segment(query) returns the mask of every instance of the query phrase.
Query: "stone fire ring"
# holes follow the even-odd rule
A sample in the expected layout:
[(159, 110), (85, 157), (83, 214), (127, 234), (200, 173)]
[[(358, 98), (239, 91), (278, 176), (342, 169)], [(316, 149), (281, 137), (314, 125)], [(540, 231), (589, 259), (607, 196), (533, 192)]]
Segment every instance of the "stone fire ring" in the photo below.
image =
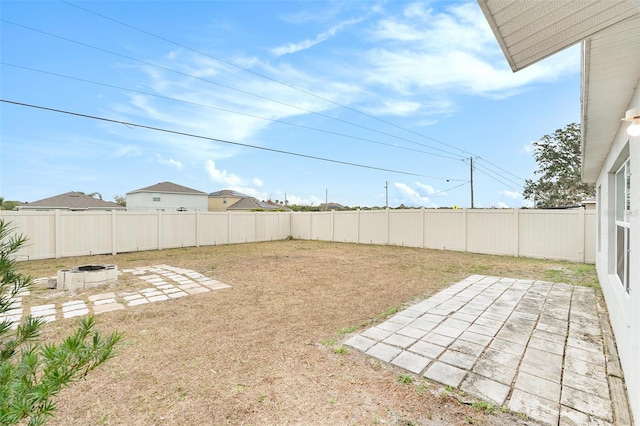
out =
[(117, 281), (118, 271), (116, 265), (106, 264), (95, 264), (93, 265), (84, 265), (69, 269), (59, 270), (57, 274), (57, 283), (56, 288), (59, 290), (80, 290), (93, 288), (113, 283)]

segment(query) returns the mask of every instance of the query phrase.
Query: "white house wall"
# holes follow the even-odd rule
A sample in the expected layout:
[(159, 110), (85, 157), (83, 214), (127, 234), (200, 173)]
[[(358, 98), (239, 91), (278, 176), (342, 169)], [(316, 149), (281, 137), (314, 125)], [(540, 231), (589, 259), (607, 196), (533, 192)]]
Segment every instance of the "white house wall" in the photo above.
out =
[[(600, 239), (596, 249), (596, 263), (598, 275), (607, 306), (612, 327), (617, 341), (620, 360), (624, 371), (631, 408), (637, 423), (640, 419), (640, 240), (640, 137), (630, 138), (625, 131), (627, 123), (620, 126), (612, 147), (597, 180), (599, 191), (598, 198), (601, 204), (597, 208), (599, 225), (597, 229)], [(629, 154), (631, 173), (630, 261), (629, 281), (631, 286), (628, 294), (622, 286), (616, 275), (615, 262), (616, 257), (615, 248), (615, 199), (614, 174), (618, 170), (620, 161), (626, 158), (627, 146)], [(640, 107), (640, 89), (637, 84), (630, 107)]]
[[(139, 192), (126, 195), (126, 205), (127, 211), (155, 211), (162, 210), (168, 212), (174, 212), (181, 208), (186, 208), (187, 211), (208, 211), (208, 196), (205, 194), (182, 194), (164, 193)], [(153, 201), (155, 195), (160, 197), (160, 201)]]

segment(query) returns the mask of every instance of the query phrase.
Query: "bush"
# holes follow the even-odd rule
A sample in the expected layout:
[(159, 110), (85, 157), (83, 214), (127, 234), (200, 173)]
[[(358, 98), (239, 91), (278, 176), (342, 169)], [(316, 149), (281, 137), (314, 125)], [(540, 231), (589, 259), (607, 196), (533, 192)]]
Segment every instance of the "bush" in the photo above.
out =
[[(0, 322), (0, 425), (11, 425), (28, 420), (28, 425), (42, 425), (53, 413), (56, 407), (53, 399), (61, 389), (70, 383), (84, 377), (92, 370), (114, 356), (114, 347), (122, 339), (122, 334), (116, 331), (105, 338), (96, 331), (94, 318), (90, 316), (82, 320), (76, 330), (61, 343), (42, 343), (39, 339), (42, 320), (29, 316), (17, 323), (13, 322), (7, 317)], [(26, 241), (26, 237), (14, 233), (14, 228), (4, 220), (0, 220), (0, 316), (7, 313), (12, 307), (12, 299), (32, 285), (32, 279), (17, 272), (16, 267), (15, 254)]]

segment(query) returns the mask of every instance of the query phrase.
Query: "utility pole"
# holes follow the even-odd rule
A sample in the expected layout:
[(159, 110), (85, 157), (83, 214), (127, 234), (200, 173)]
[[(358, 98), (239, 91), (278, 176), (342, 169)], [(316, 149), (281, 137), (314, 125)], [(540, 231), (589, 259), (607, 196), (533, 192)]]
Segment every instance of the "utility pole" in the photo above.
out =
[(328, 211), (328, 187), (325, 191), (325, 211)]
[(470, 157), (470, 181), (471, 201), (471, 207), (473, 210), (474, 206), (474, 197), (473, 178), (473, 157)]
[(385, 182), (386, 202), (385, 206), (388, 210), (388, 181), (385, 181)]

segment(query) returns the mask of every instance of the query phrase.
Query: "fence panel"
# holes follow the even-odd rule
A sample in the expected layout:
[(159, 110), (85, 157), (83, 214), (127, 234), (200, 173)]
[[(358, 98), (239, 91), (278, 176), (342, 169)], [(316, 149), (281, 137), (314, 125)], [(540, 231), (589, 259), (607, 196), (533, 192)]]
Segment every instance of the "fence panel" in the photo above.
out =
[(316, 212), (310, 215), (311, 224), (310, 233), (310, 237), (312, 240), (331, 241), (332, 239), (332, 222), (333, 212)]
[(127, 212), (127, 214), (116, 213), (116, 252), (129, 252), (159, 249), (158, 232), (158, 225), (159, 215), (155, 212)]
[(225, 212), (208, 212), (204, 213), (200, 212), (199, 217), (200, 221), (198, 231), (200, 245), (221, 245), (229, 243), (229, 213)]
[(336, 241), (348, 243), (358, 243), (359, 231), (359, 223), (360, 211), (346, 211), (344, 212), (338, 212), (334, 213), (334, 231), (333, 240)]
[(172, 248), (196, 246), (196, 221), (197, 213), (193, 212), (163, 212), (159, 215), (161, 224), (160, 229), (161, 235), (160, 239), (161, 243), (161, 248)]
[(467, 236), (466, 249), (470, 252), (500, 255), (508, 255), (517, 256), (517, 249), (518, 235), (516, 226), (517, 224), (517, 210), (467, 210), (466, 214), (467, 216), (466, 228)]
[(291, 214), (291, 234), (295, 239), (310, 240), (311, 238), (311, 213), (305, 212), (295, 212)]
[(112, 216), (111, 212), (61, 212), (59, 215), (59, 245), (60, 249), (59, 256), (77, 256), (97, 254), (108, 254), (112, 253)]
[(427, 248), (458, 251), (466, 251), (465, 240), (465, 214), (464, 210), (425, 210), (424, 215), (424, 219), (425, 223), (424, 228), (424, 247)]
[(256, 213), (255, 217), (256, 225), (256, 241), (266, 241), (281, 240), (287, 237), (288, 231), (281, 228), (280, 214), (276, 213), (260, 214)]
[(259, 213), (251, 212), (235, 212), (229, 215), (229, 244), (239, 243), (256, 242), (256, 215)]
[(29, 239), (20, 249), (16, 254), (16, 260), (31, 260), (52, 258), (56, 257), (56, 245), (55, 222), (54, 212), (36, 212), (0, 211), (0, 218), (11, 224), (17, 234), (22, 234)]
[(395, 214), (389, 214), (389, 244), (396, 245), (416, 247), (423, 247), (423, 210), (400, 210)]
[[(529, 257), (577, 261), (585, 260), (584, 245), (585, 226), (579, 221), (582, 210), (529, 210), (520, 214), (520, 245), (519, 252), (521, 256)], [(594, 244), (592, 257), (595, 257), (595, 246)]]
[(369, 244), (385, 245), (388, 244), (388, 220), (389, 210), (373, 210), (369, 211), (360, 211), (359, 242)]

